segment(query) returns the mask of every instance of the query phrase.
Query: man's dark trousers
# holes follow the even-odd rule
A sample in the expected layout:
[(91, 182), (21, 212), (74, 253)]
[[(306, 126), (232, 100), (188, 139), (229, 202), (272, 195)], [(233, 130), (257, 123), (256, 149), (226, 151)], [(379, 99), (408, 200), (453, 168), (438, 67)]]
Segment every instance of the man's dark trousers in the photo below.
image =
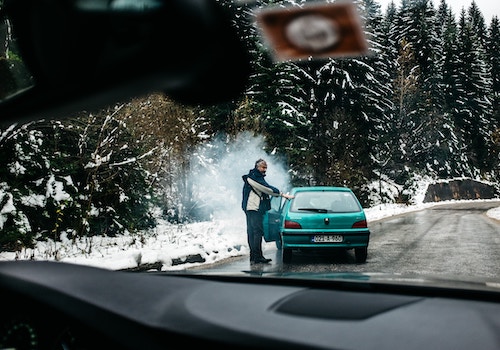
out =
[(263, 214), (258, 211), (253, 211), (249, 210), (251, 211), (246, 211), (247, 231), (247, 235), (250, 252), (250, 261), (255, 261), (259, 259), (263, 258), (262, 245), (262, 239), (264, 234), (263, 225)]

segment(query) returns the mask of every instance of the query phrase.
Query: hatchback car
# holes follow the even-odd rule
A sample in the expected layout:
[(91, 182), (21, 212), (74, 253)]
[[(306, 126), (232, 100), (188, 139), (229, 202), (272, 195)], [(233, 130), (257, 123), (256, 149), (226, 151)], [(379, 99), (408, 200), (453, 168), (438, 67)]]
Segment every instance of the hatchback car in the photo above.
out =
[(267, 241), (276, 241), (277, 247), (282, 249), (283, 262), (287, 263), (291, 261), (293, 250), (334, 249), (354, 249), (356, 261), (362, 263), (366, 262), (370, 231), (367, 225), (366, 215), (359, 201), (353, 191), (346, 187), (312, 186), (314, 187), (295, 187), (290, 191), (296, 198), (284, 201), (279, 205), (273, 204), (264, 221), (266, 229), (265, 237)]

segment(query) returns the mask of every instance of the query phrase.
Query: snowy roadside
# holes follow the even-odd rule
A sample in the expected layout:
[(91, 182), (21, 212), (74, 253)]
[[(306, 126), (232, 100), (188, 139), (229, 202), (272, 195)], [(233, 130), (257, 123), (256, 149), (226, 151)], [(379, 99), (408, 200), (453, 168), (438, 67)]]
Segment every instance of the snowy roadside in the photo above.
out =
[[(73, 241), (63, 235), (60, 242), (38, 242), (34, 249), (25, 249), (19, 252), (0, 252), (0, 261), (25, 260), (45, 260), (66, 262), (99, 267), (114, 270), (136, 269), (140, 267), (150, 267), (161, 271), (178, 270), (208, 264), (232, 257), (248, 255), (244, 215), (235, 218), (179, 225), (172, 224), (165, 221), (161, 222), (154, 230), (133, 235), (125, 235), (117, 237), (88, 237)], [(368, 223), (385, 218), (442, 204), (448, 204), (455, 201), (447, 201), (438, 203), (428, 203), (410, 206), (402, 204), (385, 204), (365, 209)], [(488, 210), (487, 215), (493, 219), (500, 220), (500, 207)], [(269, 247), (274, 246), (274, 242), (263, 243)]]

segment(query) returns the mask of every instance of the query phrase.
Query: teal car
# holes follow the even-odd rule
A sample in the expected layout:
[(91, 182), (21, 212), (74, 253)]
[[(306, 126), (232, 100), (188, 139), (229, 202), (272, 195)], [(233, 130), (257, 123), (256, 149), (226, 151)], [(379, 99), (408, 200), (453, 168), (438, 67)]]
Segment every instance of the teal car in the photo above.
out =
[(272, 198), (271, 209), (264, 217), (265, 237), (266, 242), (275, 241), (278, 248), (282, 250), (282, 258), (284, 263), (290, 263), (294, 251), (310, 249), (329, 249), (340, 248), (349, 250), (354, 249), (356, 261), (360, 263), (366, 262), (370, 235), (365, 213), (359, 201), (351, 189), (344, 187), (313, 186), (315, 187), (295, 187), (289, 192), (296, 197), (290, 201), (279, 198)]

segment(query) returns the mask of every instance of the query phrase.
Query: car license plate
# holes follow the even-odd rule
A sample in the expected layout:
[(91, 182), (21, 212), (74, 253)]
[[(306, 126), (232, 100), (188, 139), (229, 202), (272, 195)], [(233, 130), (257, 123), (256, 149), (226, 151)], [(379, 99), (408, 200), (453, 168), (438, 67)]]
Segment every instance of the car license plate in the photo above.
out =
[(343, 236), (341, 235), (317, 235), (313, 237), (313, 242), (319, 243), (324, 242), (336, 243), (344, 241), (343, 240)]

